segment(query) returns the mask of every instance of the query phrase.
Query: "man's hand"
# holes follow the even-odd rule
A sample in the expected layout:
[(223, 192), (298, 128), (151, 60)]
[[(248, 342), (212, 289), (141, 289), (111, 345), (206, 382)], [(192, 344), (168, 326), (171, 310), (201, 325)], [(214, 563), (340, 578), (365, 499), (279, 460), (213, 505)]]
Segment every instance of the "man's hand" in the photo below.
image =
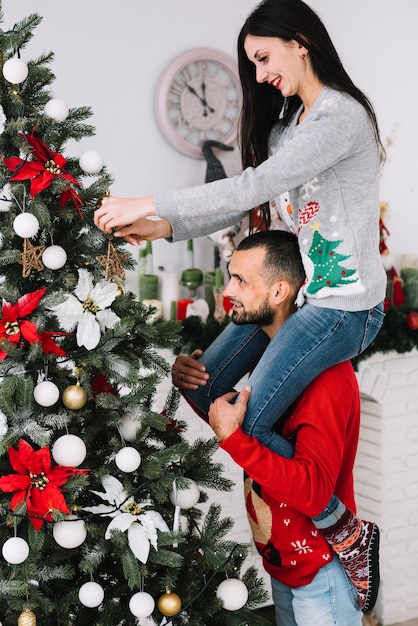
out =
[(197, 390), (199, 386), (205, 386), (209, 377), (205, 365), (197, 360), (203, 353), (202, 350), (197, 349), (190, 355), (179, 355), (176, 359), (172, 367), (172, 379), (173, 385), (181, 389)]
[[(240, 392), (230, 392), (216, 399), (210, 406), (208, 415), (210, 425), (215, 432), (219, 442), (223, 441), (234, 432), (243, 423), (248, 403), (251, 393), (251, 387), (247, 386)], [(237, 396), (239, 396), (237, 401), (233, 403)]]

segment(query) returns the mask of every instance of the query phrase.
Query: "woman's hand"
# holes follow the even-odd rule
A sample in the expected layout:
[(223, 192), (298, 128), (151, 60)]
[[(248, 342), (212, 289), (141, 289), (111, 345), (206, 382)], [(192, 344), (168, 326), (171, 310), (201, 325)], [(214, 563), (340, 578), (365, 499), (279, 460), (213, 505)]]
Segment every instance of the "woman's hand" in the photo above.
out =
[(120, 198), (111, 196), (103, 198), (100, 207), (94, 212), (94, 222), (97, 227), (104, 232), (109, 234), (113, 233), (115, 237), (123, 238), (129, 243), (136, 246), (145, 240), (152, 240), (172, 237), (172, 227), (168, 220), (156, 217), (155, 208), (154, 197), (150, 196), (142, 198), (130, 199)]
[(149, 196), (142, 198), (120, 198), (111, 196), (103, 198), (100, 207), (94, 212), (94, 222), (97, 227), (104, 232), (110, 234), (112, 231), (124, 228), (142, 219), (156, 215), (154, 196)]
[(166, 219), (158, 219), (156, 220), (145, 218), (136, 221), (128, 226), (119, 229), (113, 233), (114, 237), (124, 238), (129, 243), (133, 245), (138, 245), (145, 240), (152, 241), (152, 240), (165, 238), (168, 239), (172, 237), (172, 228), (170, 222)]

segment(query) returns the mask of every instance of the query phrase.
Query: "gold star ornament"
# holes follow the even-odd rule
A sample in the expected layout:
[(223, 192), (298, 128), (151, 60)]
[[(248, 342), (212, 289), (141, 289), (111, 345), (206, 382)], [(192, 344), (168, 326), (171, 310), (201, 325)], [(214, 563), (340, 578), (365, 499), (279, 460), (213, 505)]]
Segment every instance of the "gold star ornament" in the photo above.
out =
[(113, 245), (109, 238), (108, 245), (107, 254), (96, 257), (97, 261), (105, 268), (105, 280), (109, 281), (115, 276), (119, 277), (122, 281), (126, 279), (126, 275), (124, 267), (127, 256), (126, 254), (119, 253)]
[(23, 245), (23, 251), (19, 257), (18, 262), (23, 265), (22, 274), (25, 278), (29, 276), (32, 270), (42, 271), (44, 268), (42, 261), (42, 255), (45, 249), (45, 246), (33, 246), (29, 239), (25, 237)]

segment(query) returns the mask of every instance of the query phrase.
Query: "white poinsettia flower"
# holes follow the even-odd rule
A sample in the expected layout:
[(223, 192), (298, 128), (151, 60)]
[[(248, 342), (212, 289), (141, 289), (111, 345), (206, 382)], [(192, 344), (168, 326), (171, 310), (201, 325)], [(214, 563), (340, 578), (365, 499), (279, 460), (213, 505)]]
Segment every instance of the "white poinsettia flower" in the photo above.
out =
[(8, 424), (6, 415), (1, 411), (0, 412), (0, 437), (2, 437), (7, 433), (8, 429)]
[(2, 212), (6, 212), (10, 210), (11, 201), (12, 195), (11, 188), (9, 183), (6, 183), (0, 191), (0, 211)]
[(57, 317), (62, 328), (66, 331), (72, 331), (77, 325), (77, 332), (76, 337), (78, 346), (83, 346), (90, 351), (98, 345), (102, 333), (107, 328), (112, 328), (121, 320), (109, 307), (118, 295), (118, 287), (116, 283), (110, 282), (104, 280), (94, 285), (91, 274), (85, 269), (78, 269), (79, 277), (78, 283), (73, 295), (69, 294), (64, 302), (51, 308)]
[(0, 134), (2, 134), (4, 130), (6, 121), (7, 121), (6, 115), (5, 115), (3, 107), (0, 104)]
[(169, 527), (159, 513), (151, 510), (145, 512), (144, 508), (151, 505), (147, 502), (136, 502), (133, 497), (129, 497), (121, 482), (110, 474), (101, 479), (105, 492), (91, 491), (110, 504), (104, 504), (91, 507), (84, 507), (84, 510), (100, 515), (108, 516), (113, 518), (106, 529), (105, 538), (110, 539), (112, 531), (127, 532), (129, 546), (136, 558), (143, 563), (147, 562), (150, 548), (150, 544), (157, 550), (158, 530), (165, 532), (169, 531)]

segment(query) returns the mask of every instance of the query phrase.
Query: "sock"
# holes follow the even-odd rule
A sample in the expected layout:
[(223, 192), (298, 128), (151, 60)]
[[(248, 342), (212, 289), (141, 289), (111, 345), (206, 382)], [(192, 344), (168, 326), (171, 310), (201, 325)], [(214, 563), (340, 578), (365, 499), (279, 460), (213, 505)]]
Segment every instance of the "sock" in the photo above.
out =
[(376, 603), (380, 579), (379, 568), (379, 529), (375, 523), (362, 520), (356, 517), (352, 511), (347, 509), (339, 521), (328, 529), (320, 529), (321, 533), (334, 550), (346, 574), (356, 589), (360, 607), (363, 612), (371, 610)]

